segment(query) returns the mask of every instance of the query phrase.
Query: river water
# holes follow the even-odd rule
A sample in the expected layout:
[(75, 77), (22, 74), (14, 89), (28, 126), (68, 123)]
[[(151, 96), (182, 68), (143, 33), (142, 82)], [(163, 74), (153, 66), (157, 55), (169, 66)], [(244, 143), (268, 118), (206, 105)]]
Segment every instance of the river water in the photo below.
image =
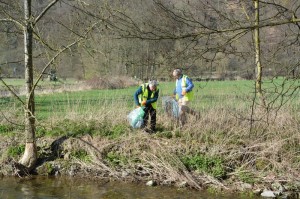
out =
[(77, 178), (55, 177), (57, 178), (43, 177), (35, 177), (31, 179), (25, 179), (9, 177), (0, 178), (0, 199), (163, 199), (205, 199), (213, 199), (220, 198), (224, 199), (241, 198), (232, 195), (230, 196), (218, 196), (198, 191), (187, 189), (183, 189), (157, 186), (155, 187), (149, 187), (145, 185), (128, 183), (95, 181), (90, 181)]

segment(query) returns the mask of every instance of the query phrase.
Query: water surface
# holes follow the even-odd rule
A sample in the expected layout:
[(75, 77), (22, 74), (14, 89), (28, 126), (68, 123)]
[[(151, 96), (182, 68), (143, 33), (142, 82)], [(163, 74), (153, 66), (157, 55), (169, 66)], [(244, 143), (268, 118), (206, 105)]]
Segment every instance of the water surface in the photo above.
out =
[(119, 182), (109, 182), (80, 179), (79, 178), (55, 177), (35, 177), (31, 179), (25, 179), (9, 177), (0, 179), (0, 198), (3, 199), (132, 199), (183, 199), (214, 199), (219, 198), (226, 199), (239, 198), (233, 195), (229, 196), (218, 196), (185, 188), (164, 187), (160, 186), (153, 187), (149, 187), (145, 185)]

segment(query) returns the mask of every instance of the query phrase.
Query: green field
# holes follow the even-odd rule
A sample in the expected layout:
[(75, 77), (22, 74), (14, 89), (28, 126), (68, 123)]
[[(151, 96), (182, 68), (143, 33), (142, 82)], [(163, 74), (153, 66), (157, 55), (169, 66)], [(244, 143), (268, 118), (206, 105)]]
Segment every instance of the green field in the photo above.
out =
[[(53, 116), (64, 116), (70, 112), (76, 112), (79, 114), (93, 113), (104, 109), (108, 110), (112, 110), (115, 108), (126, 110), (125, 114), (134, 107), (133, 94), (138, 86), (134, 86), (124, 89), (100, 90), (90, 90), (70, 92), (66, 91), (49, 94), (36, 95), (36, 115), (38, 119), (46, 119)], [(254, 81), (242, 80), (244, 81), (225, 81), (203, 82), (194, 82), (195, 86), (194, 90), (195, 94), (195, 98), (191, 106), (201, 112), (205, 112), (210, 109), (218, 109), (227, 108), (233, 111), (243, 109), (248, 109), (253, 105), (253, 101), (255, 97), (254, 92)], [(288, 107), (296, 112), (300, 110), (299, 89), (299, 80), (295, 85), (295, 81), (285, 82), (285, 90), (281, 91), (282, 80), (277, 80), (274, 82), (270, 81), (264, 82), (263, 86), (266, 91), (268, 105), (272, 108), (277, 108), (284, 102), (284, 107)], [(0, 107), (2, 111), (13, 109), (11, 108), (17, 109), (21, 105), (15, 98), (9, 97), (2, 97), (0, 100)], [(174, 82), (160, 82), (160, 95), (159, 104), (161, 104), (161, 100), (163, 96), (169, 96), (172, 94), (174, 87)], [(53, 84), (57, 85), (59, 88), (60, 83), (44, 82), (40, 87), (47, 87)], [(9, 85), (22, 85), (22, 80), (15, 80), (16, 82), (10, 80)], [(298, 82), (298, 89), (290, 96), (292, 89), (296, 87)], [(291, 85), (290, 89), (287, 85)]]

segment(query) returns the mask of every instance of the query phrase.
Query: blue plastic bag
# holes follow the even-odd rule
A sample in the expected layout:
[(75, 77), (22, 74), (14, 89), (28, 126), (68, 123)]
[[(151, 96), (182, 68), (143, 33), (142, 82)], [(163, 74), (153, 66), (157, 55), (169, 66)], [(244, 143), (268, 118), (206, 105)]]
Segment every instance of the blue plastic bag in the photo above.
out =
[(142, 124), (143, 126), (143, 120), (144, 122), (143, 118), (145, 113), (143, 108), (142, 107), (138, 107), (140, 108), (137, 108), (130, 112), (127, 117), (130, 124), (133, 128), (141, 128)]
[(168, 116), (175, 118), (178, 118), (180, 113), (180, 109), (177, 101), (171, 97), (167, 96), (166, 96), (162, 98), (162, 103), (164, 111), (166, 112)]

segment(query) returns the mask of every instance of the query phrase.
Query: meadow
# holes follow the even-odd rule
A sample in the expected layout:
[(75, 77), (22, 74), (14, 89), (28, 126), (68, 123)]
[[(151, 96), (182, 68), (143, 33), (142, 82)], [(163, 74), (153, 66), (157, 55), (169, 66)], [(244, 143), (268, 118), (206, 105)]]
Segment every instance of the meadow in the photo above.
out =
[[(36, 95), (36, 116), (38, 120), (46, 120), (53, 117), (62, 119), (71, 113), (96, 115), (103, 110), (107, 112), (117, 109), (124, 111), (117, 116), (126, 118), (127, 113), (135, 107), (133, 97), (133, 95), (138, 86), (138, 85), (122, 89), (83, 90), (68, 92), (70, 91), (55, 92), (38, 95)], [(213, 108), (230, 107), (234, 109), (237, 105), (246, 107), (251, 105), (251, 97), (253, 94), (252, 86), (253, 82), (247, 81), (231, 82), (227, 82), (195, 82), (195, 87), (194, 91), (195, 95), (194, 102), (190, 105), (201, 112)], [(162, 104), (162, 98), (165, 96), (171, 96), (174, 88), (174, 82), (163, 82), (159, 85), (160, 89), (160, 97), (158, 102), (161, 107)], [(7, 108), (12, 108), (17, 109), (21, 104), (14, 98), (10, 97), (6, 97), (4, 98), (0, 98), (0, 104), (1, 110), (5, 110)], [(59, 84), (52, 84), (44, 85), (46, 86), (59, 87)], [(9, 85), (20, 86), (21, 81)], [(159, 114), (163, 114), (161, 108), (158, 109)]]
[[(190, 106), (200, 112), (201, 117), (198, 121), (193, 116), (189, 116), (189, 123), (183, 128), (178, 128), (175, 121), (164, 113), (161, 105), (163, 97), (171, 95), (175, 86), (175, 82), (161, 82), (156, 134), (150, 135), (144, 133), (140, 130), (131, 128), (126, 118), (128, 113), (135, 108), (133, 95), (139, 84), (121, 89), (79, 89), (82, 85), (75, 84), (79, 91), (65, 91), (37, 94), (36, 101), (37, 135), (38, 139), (68, 135), (74, 139), (71, 144), (65, 144), (63, 152), (71, 151), (70, 159), (90, 168), (106, 171), (108, 166), (112, 175), (118, 175), (116, 171), (124, 170), (137, 172), (137, 166), (147, 173), (147, 179), (155, 178), (159, 183), (168, 180), (173, 183), (186, 181), (191, 187), (197, 188), (205, 182), (216, 187), (235, 187), (236, 183), (249, 183), (257, 186), (268, 183), (268, 176), (272, 175), (276, 179), (280, 179), (287, 183), (294, 183), (299, 180), (300, 156), (299, 150), (300, 146), (300, 106), (299, 81), (285, 81), (281, 79), (265, 81), (263, 85), (268, 107), (262, 108), (254, 94), (254, 82), (245, 80), (235, 81), (194, 82), (195, 99)], [(21, 137), (23, 129), (23, 110), (18, 101), (11, 97), (1, 97), (0, 102), (1, 116), (0, 127), (0, 134)], [(87, 140), (98, 151), (95, 151), (78, 140)], [(21, 140), (19, 146), (23, 144)]]
[[(39, 88), (54, 88), (50, 92), (36, 95), (36, 116), (39, 120), (58, 116), (62, 118), (71, 113), (77, 112), (80, 114), (98, 112), (103, 109), (109, 111), (116, 108), (126, 110), (122, 115), (126, 115), (126, 113), (134, 108), (133, 94), (137, 88), (139, 84), (122, 89), (80, 89), (74, 91), (62, 90), (58, 91), (64, 84), (75, 85), (75, 87), (80, 88), (81, 84), (76, 84), (74, 80), (69, 80), (63, 84), (59, 82), (55, 82), (43, 81)], [(241, 80), (239, 81), (225, 81), (203, 82), (194, 82), (195, 86), (194, 90), (195, 96), (194, 101), (191, 106), (201, 112), (205, 112), (211, 109), (217, 109), (228, 108), (232, 110), (242, 109), (246, 110), (250, 108), (257, 99), (255, 99), (254, 81)], [(270, 107), (276, 109), (281, 108), (283, 109), (288, 108), (296, 112), (299, 111), (300, 102), (299, 97), (299, 88), (291, 97), (289, 95), (297, 85), (288, 82), (283, 85), (283, 79), (272, 81), (265, 81), (264, 88), (266, 92), (267, 102)], [(159, 85), (160, 89), (160, 97), (158, 102), (161, 106), (163, 96), (172, 96), (174, 86), (174, 82), (163, 82)], [(14, 97), (0, 97), (0, 107), (2, 111), (8, 108), (18, 108), (20, 104)], [(24, 80), (9, 80), (8, 84), (16, 87), (24, 85)], [(291, 84), (291, 87), (286, 86)], [(158, 109), (159, 113), (162, 110)], [(284, 107), (282, 105), (284, 101)]]

